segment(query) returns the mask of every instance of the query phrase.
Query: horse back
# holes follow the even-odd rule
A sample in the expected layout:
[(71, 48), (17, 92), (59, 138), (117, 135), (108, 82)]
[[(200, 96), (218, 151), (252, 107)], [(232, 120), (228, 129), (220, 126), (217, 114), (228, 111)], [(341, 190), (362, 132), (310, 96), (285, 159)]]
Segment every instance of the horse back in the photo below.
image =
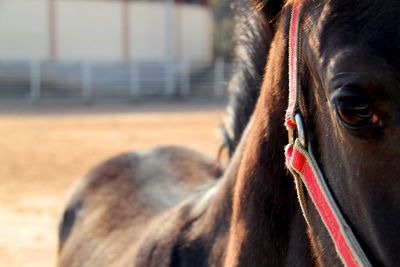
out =
[(73, 187), (69, 200), (61, 221), (59, 232), (59, 266), (80, 266), (84, 265), (95, 266), (125, 265), (129, 262), (133, 263), (137, 252), (146, 242), (146, 232), (154, 232), (154, 227), (160, 227), (165, 213), (173, 208), (201, 187), (214, 181), (222, 172), (217, 161), (190, 149), (168, 146), (145, 151), (124, 154), (113, 158), (95, 167)]

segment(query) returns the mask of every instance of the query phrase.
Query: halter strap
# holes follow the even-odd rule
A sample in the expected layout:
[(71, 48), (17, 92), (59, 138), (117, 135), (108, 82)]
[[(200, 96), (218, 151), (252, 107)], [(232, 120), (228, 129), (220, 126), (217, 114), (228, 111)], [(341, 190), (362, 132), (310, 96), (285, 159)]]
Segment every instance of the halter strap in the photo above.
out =
[(335, 246), (337, 253), (345, 266), (354, 267), (367, 267), (372, 266), (368, 260), (351, 229), (345, 220), (339, 208), (332, 195), (320, 169), (311, 151), (306, 149), (309, 147), (306, 139), (302, 116), (303, 110), (301, 103), (301, 89), (298, 77), (299, 29), (299, 1), (296, 1), (292, 10), (289, 38), (289, 103), (285, 118), (285, 125), (289, 134), (289, 144), (285, 147), (286, 165), (294, 177), (299, 201), (306, 221), (309, 225), (304, 189), (303, 191), (303, 185), (307, 190), (308, 194), (311, 198)]

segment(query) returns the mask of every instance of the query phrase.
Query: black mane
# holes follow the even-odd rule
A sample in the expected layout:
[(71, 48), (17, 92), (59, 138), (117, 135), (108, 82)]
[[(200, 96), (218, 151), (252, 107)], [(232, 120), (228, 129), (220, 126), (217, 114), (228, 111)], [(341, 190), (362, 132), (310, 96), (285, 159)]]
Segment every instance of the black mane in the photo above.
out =
[(243, 0), (245, 1), (236, 1), (233, 7), (235, 15), (235, 46), (234, 57), (237, 65), (231, 80), (228, 86), (229, 96), (229, 103), (227, 109), (228, 115), (222, 128), (222, 132), (224, 140), (224, 145), (228, 150), (229, 156), (232, 156), (247, 124), (254, 110), (259, 94), (260, 87), (262, 82), (269, 49), (273, 34), (274, 21), (283, 4), (283, 1), (263, 1), (255, 2)]
[(255, 104), (259, 94), (259, 90), (262, 80), (270, 41), (266, 30), (267, 24), (264, 19), (263, 15), (259, 10), (252, 8), (249, 13), (248, 3), (241, 2), (234, 5), (236, 26), (235, 31), (235, 60), (237, 65), (231, 80), (228, 86), (229, 96), (229, 103), (227, 109), (228, 115), (222, 128), (224, 143), (228, 150), (229, 155), (232, 156), (244, 130), (254, 110)]

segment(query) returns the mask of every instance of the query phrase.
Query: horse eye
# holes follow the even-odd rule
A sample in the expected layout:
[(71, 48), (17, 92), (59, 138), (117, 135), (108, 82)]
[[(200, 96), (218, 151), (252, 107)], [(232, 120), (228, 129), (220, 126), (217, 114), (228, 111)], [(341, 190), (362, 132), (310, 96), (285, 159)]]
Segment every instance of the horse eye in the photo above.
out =
[(379, 118), (374, 113), (371, 108), (367, 97), (358, 93), (351, 91), (341, 91), (334, 96), (338, 116), (343, 125), (348, 128), (355, 129), (367, 128), (376, 126), (379, 122)]

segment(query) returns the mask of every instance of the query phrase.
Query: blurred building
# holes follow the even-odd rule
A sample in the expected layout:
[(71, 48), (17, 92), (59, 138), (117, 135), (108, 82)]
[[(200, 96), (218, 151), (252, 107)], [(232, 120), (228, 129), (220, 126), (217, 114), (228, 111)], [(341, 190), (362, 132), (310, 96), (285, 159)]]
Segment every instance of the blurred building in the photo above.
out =
[(86, 101), (115, 99), (126, 100), (159, 97), (163, 98), (180, 97), (220, 98), (225, 96), (224, 85), (229, 78), (234, 65), (215, 58), (213, 41), (215, 26), (213, 15), (207, 0), (9, 0), (0, 0), (0, 102), (19, 101), (29, 102), (46, 101)]
[(214, 24), (211, 12), (207, 6), (207, 0), (172, 0), (167, 0), (163, 2), (153, 1), (103, 0), (0, 0), (0, 60), (30, 60), (89, 61), (145, 61), (154, 62), (175, 61), (208, 62), (213, 61), (213, 34)]

